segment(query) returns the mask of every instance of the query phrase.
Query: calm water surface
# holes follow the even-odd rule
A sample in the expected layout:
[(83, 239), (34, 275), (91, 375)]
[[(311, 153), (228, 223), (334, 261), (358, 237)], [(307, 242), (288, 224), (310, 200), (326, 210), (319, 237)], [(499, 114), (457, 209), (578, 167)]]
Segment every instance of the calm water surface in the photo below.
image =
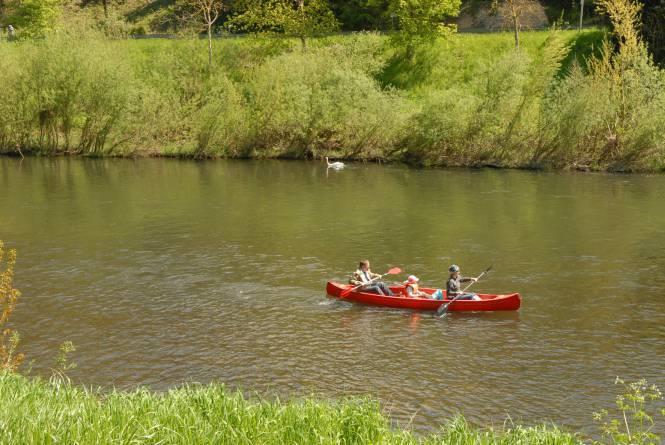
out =
[[(550, 421), (592, 432), (592, 411), (613, 406), (616, 375), (628, 379), (643, 377), (665, 387), (665, 176), (643, 176), (522, 172), (518, 171), (414, 170), (394, 166), (352, 165), (344, 171), (328, 171), (321, 162), (240, 161), (192, 162), (164, 160), (0, 159), (0, 238), (19, 251), (16, 284), (24, 294), (14, 318), (35, 374), (49, 375), (60, 341), (74, 341), (75, 382), (130, 389), (141, 385), (161, 390), (187, 382), (219, 381), (264, 396), (290, 397), (313, 394), (324, 397), (367, 394), (382, 401), (384, 408), (398, 424), (427, 432), (460, 410), (475, 424), (500, 424), (508, 417), (526, 423)], [(396, 265), (419, 276), (423, 284), (442, 286), (451, 262), (473, 275), (494, 263), (494, 271), (474, 288), (480, 292), (522, 292), (523, 308), (517, 313), (456, 314), (442, 321), (423, 313), (365, 307), (327, 299), (324, 291), (327, 279), (345, 280), (361, 258), (369, 257), (377, 273)]]

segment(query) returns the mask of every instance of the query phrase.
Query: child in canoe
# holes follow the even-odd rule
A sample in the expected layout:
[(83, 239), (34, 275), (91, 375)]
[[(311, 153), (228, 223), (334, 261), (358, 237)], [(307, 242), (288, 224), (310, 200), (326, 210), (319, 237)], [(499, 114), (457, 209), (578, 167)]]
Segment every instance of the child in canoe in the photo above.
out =
[(420, 290), (419, 289), (419, 278), (414, 275), (409, 275), (407, 279), (404, 283), (406, 296), (412, 298), (432, 298), (432, 296)]

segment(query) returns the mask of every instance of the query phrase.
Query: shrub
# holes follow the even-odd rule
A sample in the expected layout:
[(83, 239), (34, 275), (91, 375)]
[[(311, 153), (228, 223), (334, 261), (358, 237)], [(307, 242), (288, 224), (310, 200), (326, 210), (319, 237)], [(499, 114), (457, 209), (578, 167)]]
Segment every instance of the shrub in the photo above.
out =
[(8, 87), (0, 92), (0, 102), (4, 103), (1, 113), (9, 118), (3, 127), (0, 141), (6, 151), (16, 144), (36, 151), (52, 153), (63, 151), (95, 154), (104, 152), (108, 137), (126, 108), (128, 99), (127, 66), (104, 43), (94, 40), (70, 42), (71, 36), (63, 35), (39, 42), (21, 44), (17, 53), (9, 53), (9, 63), (15, 67), (0, 74)]
[(247, 88), (248, 103), (253, 117), (254, 133), (253, 145), (259, 150), (259, 155), (270, 156), (276, 153), (293, 157), (317, 157), (328, 152), (359, 158), (369, 158), (379, 156), (382, 148), (392, 146), (404, 128), (405, 118), (409, 113), (409, 108), (399, 95), (389, 90), (383, 91), (376, 81), (347, 58), (333, 49), (323, 48), (305, 53), (289, 53), (272, 58), (255, 70)]
[(16, 371), (24, 359), (24, 355), (17, 352), (19, 340), (19, 335), (17, 331), (5, 327), (12, 313), (21, 294), (18, 290), (13, 287), (14, 269), (16, 258), (16, 250), (12, 249), (5, 253), (4, 242), (0, 239), (0, 374), (4, 371)]

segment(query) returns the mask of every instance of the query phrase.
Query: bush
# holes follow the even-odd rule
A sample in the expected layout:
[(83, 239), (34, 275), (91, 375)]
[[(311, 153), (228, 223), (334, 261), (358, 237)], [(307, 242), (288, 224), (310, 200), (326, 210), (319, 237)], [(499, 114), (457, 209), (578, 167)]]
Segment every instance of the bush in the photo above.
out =
[(18, 290), (13, 287), (14, 268), (16, 260), (16, 250), (12, 249), (5, 253), (4, 241), (0, 240), (0, 374), (6, 371), (12, 372), (17, 370), (24, 358), (23, 354), (17, 352), (19, 340), (19, 334), (10, 328), (6, 328), (9, 319), (15, 308), (17, 302), (21, 294)]
[(37, 152), (55, 153), (62, 151), (91, 154), (104, 153), (108, 138), (126, 108), (129, 95), (127, 80), (128, 68), (106, 45), (93, 39), (83, 42), (77, 39), (73, 45), (71, 36), (62, 35), (39, 42), (19, 44), (17, 52), (10, 52), (8, 58), (10, 69), (3, 71), (0, 76), (7, 87), (0, 92), (1, 114), (8, 117), (0, 135), (1, 149), (7, 151), (18, 145)]
[(254, 131), (252, 145), (256, 147), (259, 156), (271, 156), (278, 154), (293, 157), (318, 157), (329, 152), (345, 156), (364, 159), (380, 156), (384, 148), (393, 146), (404, 129), (406, 118), (409, 114), (409, 105), (395, 92), (382, 90), (375, 79), (356, 66), (358, 62), (343, 55), (334, 48), (323, 48), (304, 53), (294, 52), (272, 58), (255, 70), (247, 86), (248, 105), (253, 119)]

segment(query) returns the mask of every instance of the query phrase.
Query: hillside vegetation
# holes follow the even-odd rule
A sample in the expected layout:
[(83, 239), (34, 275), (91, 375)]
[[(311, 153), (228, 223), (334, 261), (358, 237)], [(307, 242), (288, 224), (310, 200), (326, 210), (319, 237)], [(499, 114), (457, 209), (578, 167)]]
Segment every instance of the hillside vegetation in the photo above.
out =
[(250, 36), (206, 42), (197, 38), (134, 41), (108, 38), (108, 34), (82, 26), (57, 29), (41, 38), (0, 42), (0, 57), (5, 66), (0, 76), (0, 146), (0, 152), (15, 153), (132, 156), (150, 155), (195, 157), (316, 158), (327, 156), (349, 159), (401, 161), (421, 166), (486, 166), (532, 168), (570, 168), (621, 171), (653, 171), (665, 168), (665, 75), (649, 58), (638, 30), (639, 6), (628, 0), (599, 0), (616, 26), (612, 44), (601, 30), (521, 32), (519, 48), (510, 33), (428, 35), (415, 41), (402, 30), (396, 37), (368, 32), (322, 38), (295, 30), (292, 37)]

